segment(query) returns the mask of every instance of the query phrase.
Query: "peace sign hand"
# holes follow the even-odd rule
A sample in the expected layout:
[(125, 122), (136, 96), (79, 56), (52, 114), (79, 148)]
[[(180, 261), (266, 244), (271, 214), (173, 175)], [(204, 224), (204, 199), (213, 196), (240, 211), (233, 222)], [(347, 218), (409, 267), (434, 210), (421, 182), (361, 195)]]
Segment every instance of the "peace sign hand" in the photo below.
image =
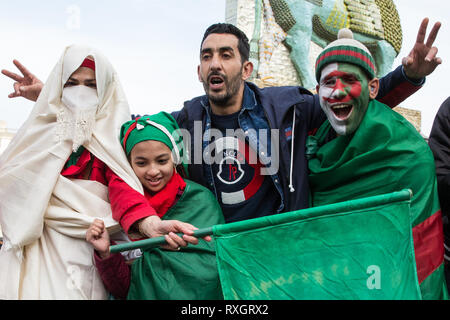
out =
[(14, 65), (19, 69), (23, 76), (17, 74), (4, 69), (0, 71), (6, 76), (14, 80), (16, 82), (13, 84), (14, 88), (14, 92), (8, 95), (9, 98), (22, 97), (32, 101), (36, 101), (37, 100), (42, 89), (44, 84), (35, 76), (30, 72), (17, 60), (13, 60)]
[(402, 63), (406, 76), (412, 79), (420, 79), (429, 75), (435, 70), (438, 65), (442, 63), (442, 59), (436, 56), (438, 51), (437, 47), (432, 47), (441, 26), (440, 22), (435, 23), (425, 44), (425, 38), (429, 19), (425, 18), (422, 22), (417, 37), (416, 42), (412, 50), (407, 57), (403, 57)]

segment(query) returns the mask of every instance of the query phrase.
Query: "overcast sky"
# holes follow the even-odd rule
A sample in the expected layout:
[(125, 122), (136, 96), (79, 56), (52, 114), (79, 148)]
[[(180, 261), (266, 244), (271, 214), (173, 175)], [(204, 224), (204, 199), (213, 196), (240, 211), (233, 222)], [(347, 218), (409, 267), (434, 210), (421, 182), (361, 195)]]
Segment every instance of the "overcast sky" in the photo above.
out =
[[(23, 0), (19, 2), (0, 1), (0, 69), (16, 70), (11, 60), (17, 58), (44, 82), (67, 45), (74, 43), (92, 45), (104, 53), (112, 63), (118, 73), (128, 99), (132, 113), (151, 113), (163, 110), (172, 111), (181, 108), (184, 101), (203, 94), (203, 89), (196, 76), (200, 42), (204, 31), (211, 24), (225, 21), (225, 0), (107, 0), (87, 1), (83, 0), (61, 1), (43, 0), (39, 1)], [(428, 136), (435, 115), (440, 105), (450, 94), (449, 82), (446, 77), (450, 72), (450, 2), (439, 0), (420, 1), (416, 0), (396, 0), (396, 4), (400, 15), (403, 32), (403, 48), (393, 66), (399, 65), (402, 57), (408, 54), (414, 44), (418, 28), (423, 17), (429, 17), (431, 24), (440, 20), (443, 25), (435, 43), (444, 62), (427, 80), (425, 87), (404, 102), (401, 106), (422, 111), (422, 132)], [(16, 129), (24, 122), (34, 104), (21, 98), (8, 99), (7, 95), (12, 92), (12, 81), (0, 74), (0, 120), (6, 120), (9, 128)]]

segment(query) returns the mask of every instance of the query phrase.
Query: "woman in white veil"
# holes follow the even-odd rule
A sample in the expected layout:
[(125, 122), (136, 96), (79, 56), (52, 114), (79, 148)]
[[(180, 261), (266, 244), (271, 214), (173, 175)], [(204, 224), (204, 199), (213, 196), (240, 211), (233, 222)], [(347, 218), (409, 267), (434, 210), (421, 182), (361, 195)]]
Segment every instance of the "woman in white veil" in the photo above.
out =
[[(94, 218), (102, 218), (109, 231), (113, 233), (120, 230), (118, 223), (112, 219), (107, 186), (97, 181), (68, 178), (61, 174), (68, 159), (74, 151), (84, 148), (94, 157), (98, 159), (138, 193), (143, 194), (142, 186), (129, 165), (118, 140), (120, 125), (131, 118), (128, 105), (115, 71), (105, 57), (96, 50), (85, 46), (74, 45), (66, 48), (62, 56), (48, 78), (30, 115), (0, 158), (0, 222), (5, 242), (0, 251), (0, 299), (105, 299), (107, 295), (92, 263), (92, 247), (85, 242), (85, 233)], [(70, 77), (86, 62), (88, 58), (94, 63), (96, 90), (86, 87), (80, 90), (65, 86)]]

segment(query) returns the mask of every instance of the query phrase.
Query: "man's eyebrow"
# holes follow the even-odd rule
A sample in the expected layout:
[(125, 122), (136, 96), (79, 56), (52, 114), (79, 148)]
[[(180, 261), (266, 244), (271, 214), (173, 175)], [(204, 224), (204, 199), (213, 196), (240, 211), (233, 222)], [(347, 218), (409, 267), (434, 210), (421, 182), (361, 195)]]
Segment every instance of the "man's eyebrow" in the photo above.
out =
[(201, 50), (201, 54), (207, 53), (211, 53), (213, 50), (210, 48), (205, 48)]
[[(229, 46), (219, 47), (219, 52), (224, 52), (229, 51), (234, 52), (234, 49), (231, 47)], [(214, 52), (212, 48), (205, 48), (201, 50), (201, 54)]]
[(218, 50), (221, 52), (227, 51), (231, 51), (234, 52), (234, 49), (232, 47), (226, 46), (228, 47), (222, 47)]
[(320, 79), (320, 82), (326, 81), (336, 77), (335, 75), (329, 74)]
[(325, 76), (324, 79), (335, 77), (339, 77), (346, 76), (350, 74), (352, 74), (347, 72), (337, 70), (333, 70), (335, 71), (332, 71)]

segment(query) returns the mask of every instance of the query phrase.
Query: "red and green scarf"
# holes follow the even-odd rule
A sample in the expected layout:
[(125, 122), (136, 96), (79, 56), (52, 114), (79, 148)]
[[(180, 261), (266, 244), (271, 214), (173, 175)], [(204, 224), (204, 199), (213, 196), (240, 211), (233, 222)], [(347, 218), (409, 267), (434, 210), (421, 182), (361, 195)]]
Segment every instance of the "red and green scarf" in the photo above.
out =
[(155, 194), (151, 194), (144, 189), (144, 194), (151, 207), (155, 209), (159, 217), (161, 217), (174, 205), (176, 201), (181, 195), (184, 192), (186, 185), (185, 181), (183, 179), (174, 169), (174, 172), (171, 179), (169, 181), (164, 187), (164, 188)]

